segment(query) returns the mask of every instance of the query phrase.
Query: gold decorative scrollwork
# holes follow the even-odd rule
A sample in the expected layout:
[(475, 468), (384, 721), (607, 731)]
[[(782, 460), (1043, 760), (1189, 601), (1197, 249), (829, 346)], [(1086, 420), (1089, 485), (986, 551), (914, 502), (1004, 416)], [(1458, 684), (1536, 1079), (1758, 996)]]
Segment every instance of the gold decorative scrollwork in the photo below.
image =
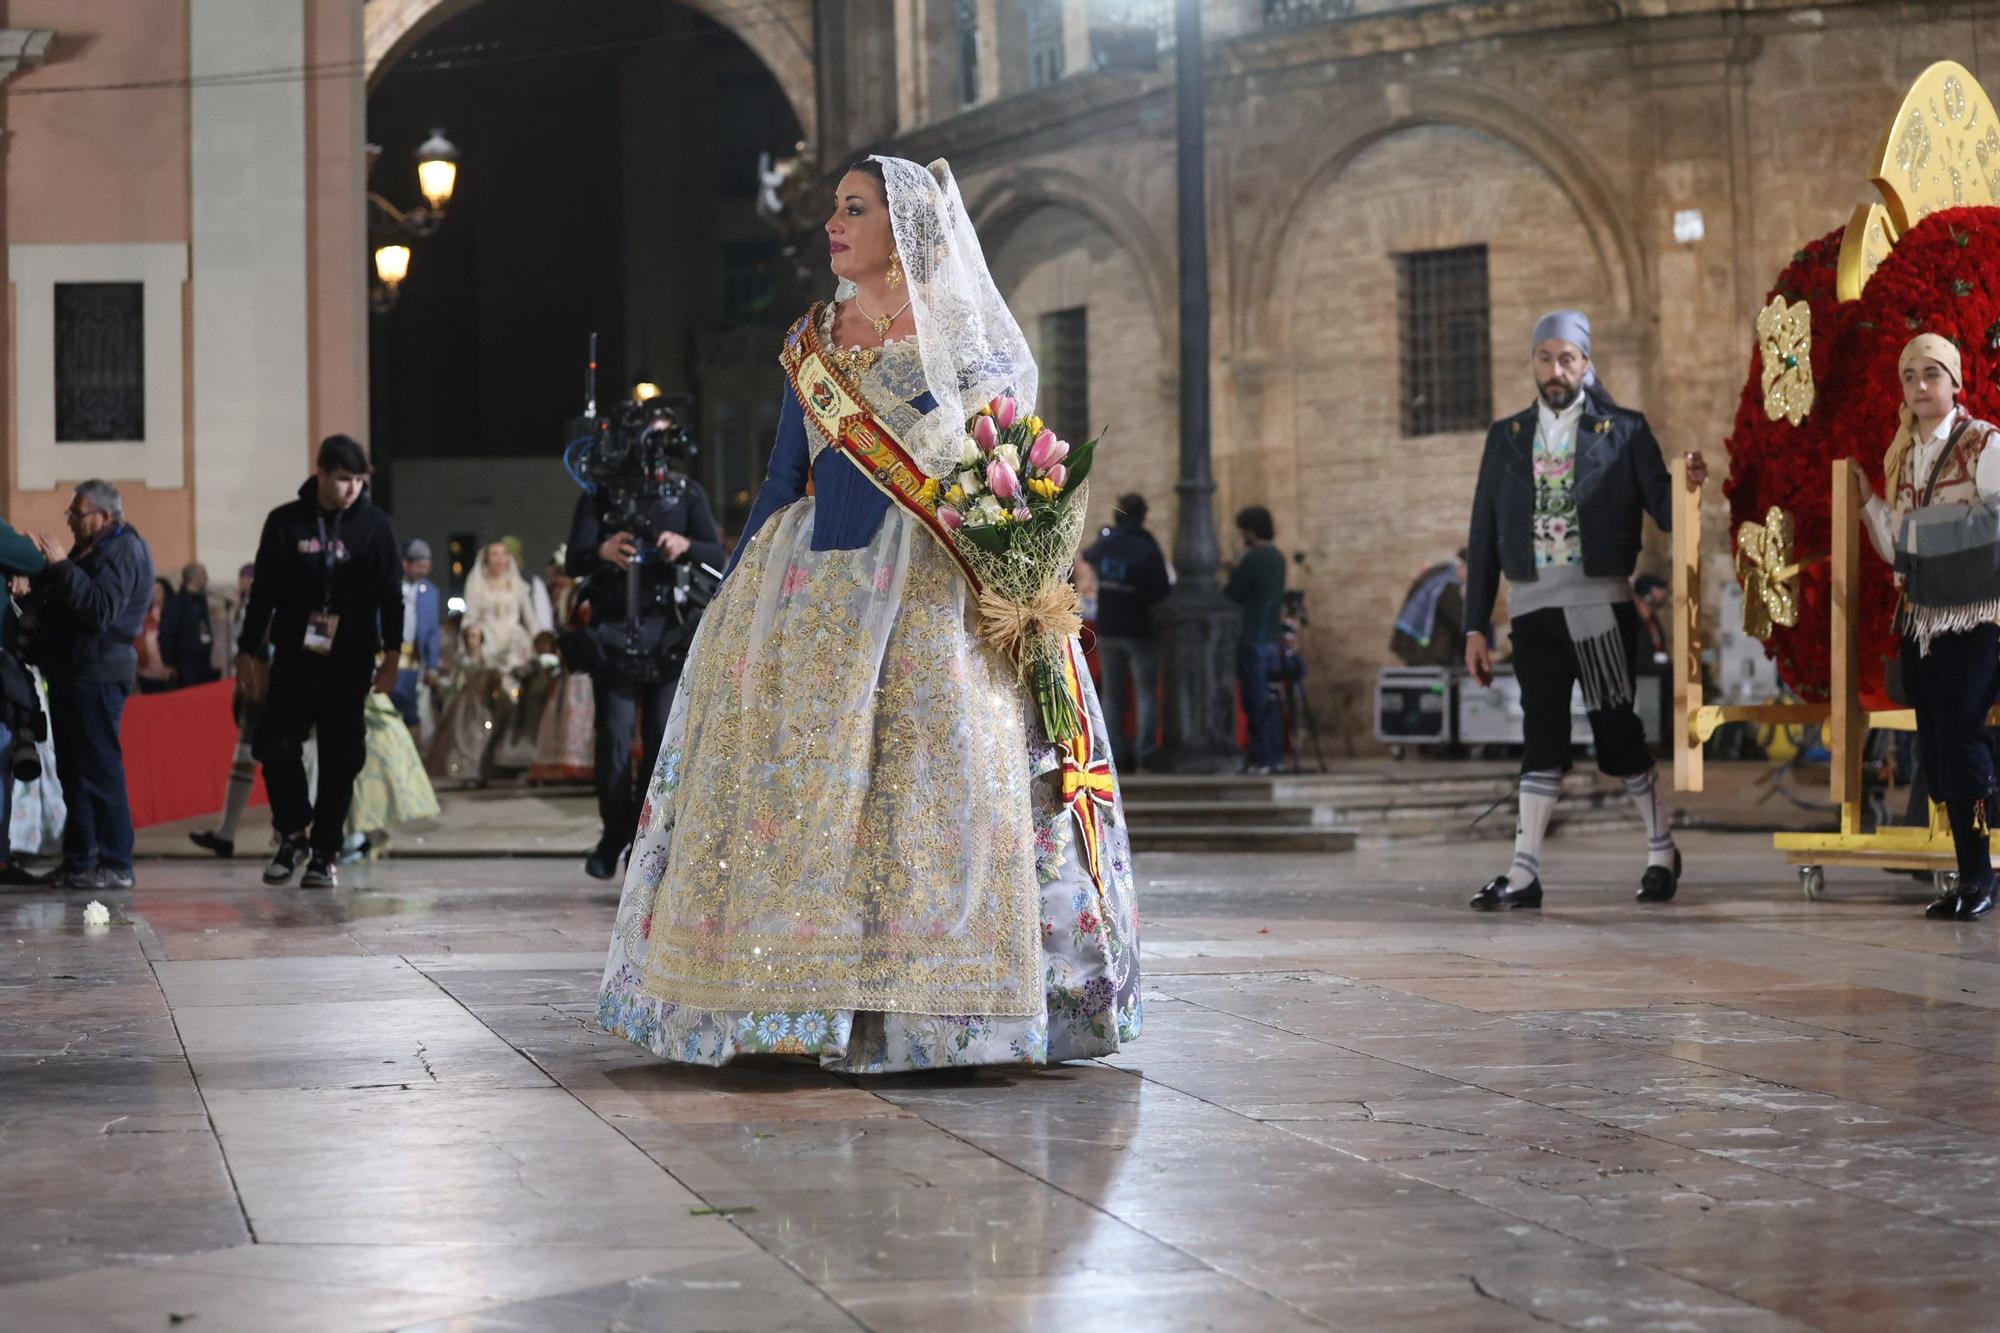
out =
[(1779, 295), (1757, 315), (1756, 329), (1761, 356), (1764, 409), (1771, 420), (1785, 419), (1796, 427), (1810, 412), (1816, 397), (1810, 362), (1811, 336), (1811, 308), (1805, 301), (1790, 305)]
[(1800, 566), (1794, 559), (1794, 519), (1782, 507), (1771, 506), (1763, 523), (1747, 522), (1739, 528), (1735, 563), (1738, 578), (1744, 591), (1743, 630), (1762, 641), (1768, 641), (1774, 626), (1794, 627), (1798, 622)]
[(1918, 77), (1892, 119), (1875, 158), (1871, 175), (1885, 205), (1881, 218), (1866, 222), (1858, 210), (1842, 242), (1837, 293), (1844, 302), (1858, 299), (1874, 271), (1899, 237), (1936, 210), (1962, 206), (2000, 206), (2000, 114), (1974, 76), (1959, 63), (1941, 60)]

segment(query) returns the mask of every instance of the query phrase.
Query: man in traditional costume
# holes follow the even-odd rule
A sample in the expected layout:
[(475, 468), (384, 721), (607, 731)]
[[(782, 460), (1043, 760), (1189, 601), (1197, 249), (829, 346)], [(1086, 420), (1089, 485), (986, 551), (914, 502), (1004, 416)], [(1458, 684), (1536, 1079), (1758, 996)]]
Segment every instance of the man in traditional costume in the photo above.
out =
[[(1634, 708), (1633, 662), (1642, 631), (1630, 584), (1641, 541), (1643, 514), (1650, 513), (1663, 531), (1671, 526), (1671, 479), (1644, 416), (1618, 407), (1593, 372), (1590, 321), (1582, 311), (1560, 310), (1543, 317), (1532, 331), (1530, 367), (1539, 398), (1534, 406), (1489, 428), (1471, 515), (1465, 607), (1467, 671), (1484, 686), (1493, 678), (1488, 629), (1502, 571), (1508, 577), (1514, 670), (1520, 685), (1524, 738), (1515, 851), (1509, 870), (1486, 884), (1470, 902), (1476, 910), (1541, 907), (1540, 848), (1570, 763), (1571, 691), (1581, 683), (1600, 771), (1622, 780), (1644, 820), (1648, 848), (1637, 900), (1662, 903), (1674, 897), (1682, 868), (1645, 732)], [(1689, 483), (1703, 483), (1707, 467), (1699, 454), (1688, 454)]]

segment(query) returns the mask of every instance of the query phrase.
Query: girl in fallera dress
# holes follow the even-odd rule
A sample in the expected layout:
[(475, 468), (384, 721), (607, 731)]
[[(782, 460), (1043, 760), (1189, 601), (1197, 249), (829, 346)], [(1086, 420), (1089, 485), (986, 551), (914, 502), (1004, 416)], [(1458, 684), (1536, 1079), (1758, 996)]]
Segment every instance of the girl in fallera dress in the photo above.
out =
[[(538, 728), (531, 781), (539, 783), (590, 782), (594, 775), (594, 700), (591, 676), (562, 667), (552, 688)], [(561, 557), (551, 562), (547, 575), (559, 631), (574, 629), (579, 622), (579, 585), (565, 573)]]
[[(967, 418), (993, 401), (1031, 414), (1039, 374), (1018, 326), (995, 289), (949, 168), (878, 156), (854, 164), (839, 182), (826, 228), (837, 299), (808, 313), (787, 336), (778, 441), (729, 573), (697, 632), (673, 705), (629, 867), (599, 998), (602, 1024), (668, 1059), (715, 1066), (743, 1053), (797, 1053), (851, 1073), (1054, 1061), (1106, 1055), (1140, 1032), (1137, 919), (1122, 808), (1106, 752), (1096, 748), (1082, 814), (1076, 810), (1074, 750), (1059, 755), (1013, 660), (980, 638), (976, 596), (940, 525), (855, 457), (866, 440), (897, 453), (901, 478), (950, 485), (968, 456)], [(1103, 718), (1086, 683), (1078, 700), (1089, 736), (1103, 736)], [(856, 415), (830, 422), (828, 403), (858, 403)]]

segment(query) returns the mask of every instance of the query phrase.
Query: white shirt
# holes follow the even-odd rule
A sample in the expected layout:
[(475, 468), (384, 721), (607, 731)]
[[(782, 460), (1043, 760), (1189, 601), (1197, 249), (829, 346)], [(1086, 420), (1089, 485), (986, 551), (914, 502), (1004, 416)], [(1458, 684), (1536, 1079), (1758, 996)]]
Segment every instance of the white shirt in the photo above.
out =
[(1574, 453), (1581, 418), (1586, 402), (1586, 395), (1580, 390), (1570, 405), (1559, 413), (1552, 410), (1544, 399), (1538, 400), (1538, 418), (1544, 446), (1551, 453)]
[(402, 643), (413, 644), (417, 636), (417, 594), (419, 586), (417, 582), (406, 579), (402, 583), (403, 613)]
[[(1877, 552), (1886, 561), (1893, 563), (1896, 539), (1903, 515), (1896, 513), (1891, 503), (1878, 496), (1870, 496), (1864, 508), (1864, 525)], [(1918, 479), (1919, 490), (1928, 479), (1950, 434), (1963, 414), (1961, 409), (1954, 407), (1927, 438), (1913, 443), (1909, 456), (1913, 476)], [(1980, 457), (1974, 475), (1975, 488), (1982, 498), (2000, 500), (2000, 449), (1988, 448)], [(1897, 479), (1887, 479), (1893, 489)]]

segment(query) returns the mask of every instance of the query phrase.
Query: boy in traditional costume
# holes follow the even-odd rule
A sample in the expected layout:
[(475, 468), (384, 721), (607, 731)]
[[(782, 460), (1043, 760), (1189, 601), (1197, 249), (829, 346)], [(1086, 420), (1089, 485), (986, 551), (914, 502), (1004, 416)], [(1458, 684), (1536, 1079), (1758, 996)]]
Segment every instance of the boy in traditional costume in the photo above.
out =
[(1863, 520), (1877, 553), (1896, 567), (1900, 597), (1894, 623), (1900, 638), (1903, 687), (1916, 712), (1919, 761), (1930, 789), (1945, 805), (1959, 865), (1957, 879), (1925, 911), (1931, 919), (1973, 920), (1986, 916), (1995, 906), (1995, 881), (1983, 811), (1996, 780), (1987, 716), (2000, 692), (2000, 588), (1995, 588), (1990, 511), (2000, 504), (2000, 450), (1991, 447), (2000, 429), (1971, 416), (1957, 401), (1963, 389), (1960, 352), (1950, 340), (1928, 332), (1909, 341), (1898, 360), (1904, 395), (1898, 431), (1884, 457), (1884, 475), (1892, 501), (1870, 494)]

